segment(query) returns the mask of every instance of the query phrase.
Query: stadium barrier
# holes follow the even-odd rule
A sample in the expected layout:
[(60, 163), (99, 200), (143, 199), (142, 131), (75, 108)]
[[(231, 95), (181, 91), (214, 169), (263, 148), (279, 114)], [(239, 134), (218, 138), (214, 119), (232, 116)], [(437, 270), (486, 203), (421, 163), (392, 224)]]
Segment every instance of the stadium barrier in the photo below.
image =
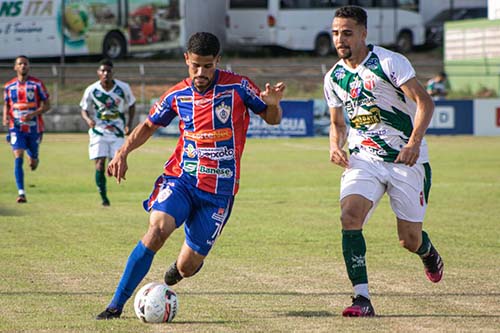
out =
[[(435, 102), (436, 106), (433, 118), (427, 133), (435, 135), (463, 135), (500, 136), (500, 99), (477, 99), (473, 100), (444, 100)], [(303, 137), (328, 135), (330, 121), (328, 107), (323, 99), (314, 100), (288, 100), (282, 101), (283, 115), (282, 123), (278, 126), (270, 126), (264, 123), (260, 117), (252, 114), (248, 133), (249, 137)], [(61, 106), (54, 108), (44, 116), (47, 132), (85, 132), (89, 129), (81, 117), (79, 106), (73, 105), (71, 106)], [(150, 105), (137, 105), (136, 124), (147, 118)], [(158, 135), (179, 135), (176, 118), (171, 125), (158, 131)], [(2, 127), (4, 133), (6, 128)]]

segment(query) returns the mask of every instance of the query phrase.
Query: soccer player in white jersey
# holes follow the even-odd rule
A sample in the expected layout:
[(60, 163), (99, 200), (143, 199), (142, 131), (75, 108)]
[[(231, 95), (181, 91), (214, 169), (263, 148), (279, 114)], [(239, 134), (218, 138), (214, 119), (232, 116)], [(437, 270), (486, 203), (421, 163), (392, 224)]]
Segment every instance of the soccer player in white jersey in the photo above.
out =
[[(111, 160), (118, 149), (124, 142), (125, 135), (128, 135), (132, 128), (135, 111), (135, 98), (128, 84), (119, 80), (113, 79), (113, 63), (109, 60), (105, 59), (100, 62), (97, 72), (99, 80), (87, 87), (80, 103), (82, 117), (90, 127), (88, 132), (90, 137), (89, 148), (89, 158), (95, 161), (95, 181), (104, 206), (109, 206), (110, 202), (107, 196), (105, 171), (106, 167), (106, 158)], [(128, 108), (128, 120), (125, 114)], [(90, 111), (94, 112), (92, 116), (88, 113)]]
[[(434, 105), (432, 100), (415, 76), (415, 71), (407, 59), (402, 55), (377, 46), (366, 45), (367, 27), (367, 14), (360, 6), (344, 6), (336, 11), (332, 26), (333, 41), (340, 59), (324, 77), (324, 91), (331, 115), (330, 140), (330, 161), (345, 169), (341, 179), (340, 197), (343, 253), (348, 275), (354, 288), (353, 304), (343, 311), (343, 316), (367, 317), (376, 315), (370, 300), (365, 256), (366, 246), (362, 231), (364, 223), (368, 220), (384, 193), (388, 194), (391, 206), (396, 216), (398, 236), (402, 246), (422, 259), (427, 277), (431, 282), (439, 282), (443, 274), (443, 263), (427, 234), (422, 228), (431, 182), (431, 172), (424, 135), (433, 115)], [(343, 148), (348, 141), (349, 157)], [(348, 121), (346, 125), (345, 114)]]

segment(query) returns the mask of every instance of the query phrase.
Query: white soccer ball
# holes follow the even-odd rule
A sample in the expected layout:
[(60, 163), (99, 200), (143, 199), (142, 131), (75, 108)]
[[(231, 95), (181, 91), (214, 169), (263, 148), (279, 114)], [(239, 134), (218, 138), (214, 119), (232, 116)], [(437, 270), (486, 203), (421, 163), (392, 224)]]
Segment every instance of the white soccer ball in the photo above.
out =
[(144, 322), (151, 323), (156, 323), (171, 322), (174, 318), (178, 309), (178, 299), (176, 293), (170, 287), (163, 283), (151, 282), (142, 287), (136, 294), (134, 302), (134, 309), (137, 317)]

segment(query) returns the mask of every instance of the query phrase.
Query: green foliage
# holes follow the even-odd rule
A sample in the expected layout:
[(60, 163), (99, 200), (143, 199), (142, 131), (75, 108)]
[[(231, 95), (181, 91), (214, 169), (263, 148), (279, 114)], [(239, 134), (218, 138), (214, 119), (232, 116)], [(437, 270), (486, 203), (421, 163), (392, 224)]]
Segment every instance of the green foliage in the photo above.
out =
[[(328, 138), (288, 139), (249, 139), (243, 159), (241, 186), (230, 221), (199, 274), (183, 281), (175, 287), (180, 299), (180, 310), (173, 323), (166, 325), (146, 325), (135, 318), (132, 302), (127, 303), (122, 320), (96, 323), (93, 319), (109, 302), (130, 252), (147, 228), (148, 215), (142, 210), (141, 201), (146, 198), (165, 161), (175, 146), (174, 139), (154, 138), (130, 155), (127, 179), (120, 186), (108, 178), (111, 207), (102, 209), (94, 181), (94, 165), (87, 158), (87, 135), (47, 134), (41, 147), (41, 164), (35, 173), (25, 169), (28, 204), (15, 204), (16, 191), (13, 176), (13, 161), (8, 144), (0, 144), (0, 230), (2, 237), (0, 252), (0, 332), (274, 332), (421, 331), (495, 331), (500, 327), (498, 269), (500, 258), (500, 233), (498, 227), (500, 212), (499, 140), (493, 138), (451, 136), (429, 137), (433, 182), (425, 228), (445, 260), (445, 274), (442, 282), (434, 285), (426, 280), (420, 259), (399, 247), (394, 216), (387, 199), (383, 199), (364, 231), (368, 248), (367, 259), (373, 302), (379, 317), (369, 320), (345, 319), (339, 315), (350, 300), (351, 287), (346, 274), (341, 251), (338, 194), (341, 169), (328, 162)], [(164, 271), (175, 258), (183, 241), (183, 229), (176, 231), (157, 256), (144, 282), (162, 281)]]

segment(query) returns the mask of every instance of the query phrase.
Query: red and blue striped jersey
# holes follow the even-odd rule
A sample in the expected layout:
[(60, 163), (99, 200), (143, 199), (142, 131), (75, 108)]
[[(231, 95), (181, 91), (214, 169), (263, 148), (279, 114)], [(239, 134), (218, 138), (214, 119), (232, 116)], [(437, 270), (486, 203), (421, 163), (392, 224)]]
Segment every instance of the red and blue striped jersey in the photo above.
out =
[(160, 99), (150, 110), (148, 119), (152, 124), (167, 126), (175, 116), (179, 116), (180, 137), (175, 150), (164, 166), (164, 174), (182, 178), (200, 189), (211, 193), (229, 195), (235, 195), (239, 189), (240, 169), (240, 162), (246, 140), (246, 136), (250, 119), (249, 109), (257, 114), (262, 112), (268, 107), (260, 97), (260, 90), (248, 77), (217, 69), (214, 75), (213, 84), (201, 95), (194, 87), (191, 79), (187, 78), (174, 86), (164, 93)]
[(22, 117), (34, 111), (40, 107), (40, 102), (45, 101), (49, 98), (49, 94), (43, 82), (35, 77), (29, 76), (25, 82), (19, 82), (17, 78), (14, 78), (5, 84), (4, 89), (4, 102), (7, 107), (9, 118), (9, 129), (17, 129), (23, 132), (36, 133), (40, 133), (44, 131), (44, 124), (42, 116), (39, 115), (26, 122), (22, 120)]

